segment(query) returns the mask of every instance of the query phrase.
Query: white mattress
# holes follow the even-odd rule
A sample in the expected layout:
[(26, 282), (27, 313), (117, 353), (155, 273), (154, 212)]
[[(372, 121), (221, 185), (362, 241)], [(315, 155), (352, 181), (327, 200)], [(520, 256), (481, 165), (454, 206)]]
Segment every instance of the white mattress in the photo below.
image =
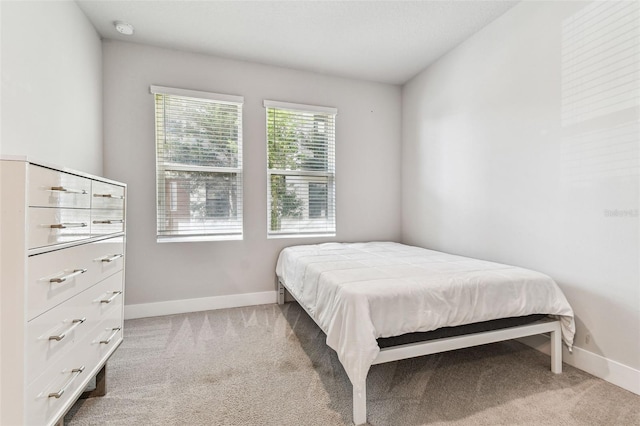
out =
[(522, 268), (474, 259), (388, 242), (332, 243), (289, 247), (283, 250), (278, 258), (276, 273), (295, 297), (312, 316), (327, 335), (326, 343), (336, 351), (353, 385), (364, 383), (369, 369), (380, 350), (375, 339), (403, 334), (502, 318), (534, 314), (551, 314), (561, 319), (563, 341), (571, 348), (575, 331), (572, 309), (556, 283), (546, 275)]

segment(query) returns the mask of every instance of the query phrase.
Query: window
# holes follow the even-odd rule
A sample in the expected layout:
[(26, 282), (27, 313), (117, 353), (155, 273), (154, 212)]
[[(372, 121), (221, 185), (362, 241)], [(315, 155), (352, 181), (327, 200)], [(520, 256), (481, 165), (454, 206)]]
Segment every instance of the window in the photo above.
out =
[(267, 121), (268, 181), (268, 233), (270, 237), (284, 236), (335, 235), (336, 230), (335, 211), (335, 123), (336, 109), (271, 101), (264, 101)]
[(157, 207), (157, 241), (181, 241), (235, 239), (242, 239), (242, 97), (162, 87), (150, 86), (155, 98)]

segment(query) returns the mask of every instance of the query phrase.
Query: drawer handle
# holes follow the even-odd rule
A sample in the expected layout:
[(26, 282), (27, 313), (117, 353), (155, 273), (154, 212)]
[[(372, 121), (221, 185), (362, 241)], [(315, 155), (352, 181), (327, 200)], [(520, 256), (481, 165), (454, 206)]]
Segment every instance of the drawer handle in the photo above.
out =
[(109, 344), (111, 341), (118, 333), (121, 329), (122, 328), (118, 327), (116, 328), (112, 328), (112, 332), (110, 336), (106, 339), (99, 342), (101, 344)]
[(107, 304), (112, 302), (115, 298), (121, 294), (122, 294), (122, 291), (114, 291), (113, 293), (112, 291), (112, 296), (107, 299), (103, 299), (99, 302), (104, 303), (106, 303)]
[(73, 228), (80, 227), (88, 227), (87, 223), (81, 222), (73, 222), (69, 223), (62, 223), (50, 225), (50, 228), (59, 229)]
[(114, 219), (110, 220), (95, 220), (94, 219), (93, 224), (111, 224), (124, 223), (124, 221), (123, 219), (119, 219), (117, 220)]
[(49, 340), (54, 340), (59, 341), (66, 337), (66, 335), (72, 331), (78, 326), (87, 320), (85, 316), (84, 318), (72, 320), (72, 325), (66, 330), (58, 335), (54, 335), (49, 337)]
[(111, 194), (95, 194), (92, 196), (97, 197), (107, 198), (118, 199), (124, 199), (124, 196), (115, 195)]
[(109, 263), (114, 261), (124, 256), (122, 255), (124, 254), (114, 254), (116, 255), (108, 256), (106, 257), (101, 259), (102, 262), (106, 262)]
[(55, 398), (59, 398), (63, 395), (66, 390), (80, 374), (84, 371), (85, 367), (86, 366), (82, 366), (79, 368), (75, 368), (71, 370), (72, 376), (63, 386), (59, 391), (52, 393), (51, 392), (48, 396), (49, 398), (53, 397)]
[(52, 188), (51, 186), (51, 191), (56, 191), (69, 193), (80, 194), (87, 194), (87, 190), (80, 190), (76, 189), (66, 188), (62, 186), (53, 186)]
[(67, 274), (60, 277), (52, 278), (48, 281), (51, 283), (61, 283), (66, 281), (66, 280), (82, 274), (88, 271), (86, 270), (88, 269), (76, 269), (71, 273)]

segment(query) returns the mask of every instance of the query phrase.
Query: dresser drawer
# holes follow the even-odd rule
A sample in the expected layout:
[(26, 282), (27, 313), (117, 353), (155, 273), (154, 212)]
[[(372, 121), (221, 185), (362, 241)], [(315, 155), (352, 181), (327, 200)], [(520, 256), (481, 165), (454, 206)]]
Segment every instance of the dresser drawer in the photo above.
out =
[(91, 233), (93, 237), (98, 236), (124, 232), (124, 210), (95, 209), (91, 209)]
[(106, 319), (119, 318), (123, 318), (123, 272), (119, 272), (87, 291), (91, 293), (90, 311), (87, 317), (88, 329), (92, 330)]
[(93, 181), (92, 186), (91, 207), (95, 209), (109, 209), (124, 210), (124, 187), (99, 181)]
[(90, 210), (84, 209), (48, 208), (30, 207), (28, 214), (28, 248), (30, 249), (85, 239), (90, 237)]
[(122, 316), (123, 299), (121, 294), (122, 288), (122, 271), (86, 290), (27, 323), (26, 358), (26, 382), (30, 383), (46, 370), (51, 363), (63, 356), (69, 356), (69, 352), (77, 349), (77, 344), (90, 334), (94, 337), (96, 328), (106, 321), (110, 323), (117, 323)]
[(50, 426), (67, 411), (78, 396), (84, 389), (91, 378), (92, 371), (98, 366), (93, 362), (93, 357), (90, 351), (91, 334), (78, 342), (75, 349), (51, 363), (45, 371), (26, 388), (25, 397), (26, 425)]
[(98, 364), (106, 360), (118, 346), (123, 339), (123, 328), (122, 317), (114, 314), (109, 316), (111, 317), (105, 319), (100, 325), (90, 332), (92, 338), (89, 344), (89, 350), (91, 362)]
[(30, 384), (35, 379), (55, 361), (62, 356), (69, 356), (68, 353), (76, 348), (78, 343), (91, 332), (87, 316), (90, 310), (91, 299), (88, 294), (84, 292), (69, 300), (52, 310), (27, 323), (26, 360), (26, 383)]
[(29, 175), (28, 194), (28, 206), (50, 207), (90, 208), (91, 203), (91, 180), (83, 177), (30, 164), (28, 170)]
[(27, 319), (30, 320), (84, 290), (123, 269), (124, 263), (124, 237), (116, 237), (32, 256), (28, 257), (27, 294)]

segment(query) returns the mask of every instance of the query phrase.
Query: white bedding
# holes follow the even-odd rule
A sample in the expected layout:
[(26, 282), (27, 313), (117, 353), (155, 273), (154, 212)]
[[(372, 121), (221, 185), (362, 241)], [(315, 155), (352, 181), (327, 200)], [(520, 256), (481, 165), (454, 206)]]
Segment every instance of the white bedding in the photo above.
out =
[(560, 317), (564, 342), (571, 348), (575, 331), (573, 312), (565, 297), (555, 282), (546, 275), (526, 269), (453, 255), (389, 242), (331, 243), (284, 248), (278, 259), (276, 273), (291, 292), (313, 317), (327, 335), (326, 343), (336, 351), (353, 385), (358, 386), (365, 381), (370, 366), (380, 350), (375, 339), (422, 331), (428, 331), (447, 326), (454, 326), (495, 319), (533, 314), (550, 314)]

